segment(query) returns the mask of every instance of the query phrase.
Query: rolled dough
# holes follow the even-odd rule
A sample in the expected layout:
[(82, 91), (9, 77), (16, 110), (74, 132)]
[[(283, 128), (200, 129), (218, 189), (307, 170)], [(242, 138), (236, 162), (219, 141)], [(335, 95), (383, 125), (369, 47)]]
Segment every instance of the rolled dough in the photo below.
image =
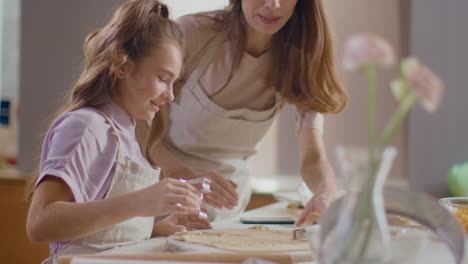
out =
[(255, 229), (229, 229), (207, 230), (200, 230), (177, 233), (173, 238), (188, 243), (199, 244), (224, 250), (240, 252), (277, 252), (300, 251), (309, 251), (310, 249), (308, 242), (303, 240), (293, 240), (293, 230), (271, 230), (263, 228), (257, 228)]

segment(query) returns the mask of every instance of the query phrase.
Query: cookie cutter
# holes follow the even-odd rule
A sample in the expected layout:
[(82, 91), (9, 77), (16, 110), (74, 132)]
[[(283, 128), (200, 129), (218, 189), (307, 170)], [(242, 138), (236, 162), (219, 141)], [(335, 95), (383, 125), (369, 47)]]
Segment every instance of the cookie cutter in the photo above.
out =
[[(203, 195), (211, 192), (211, 185), (212, 181), (210, 179), (203, 177), (199, 177), (201, 178), (197, 178), (189, 180), (182, 178), (178, 179), (182, 182), (184, 182), (192, 185), (198, 188), (200, 188), (201, 193), (200, 195), (200, 199), (203, 200)], [(201, 219), (208, 219), (208, 217), (207, 213), (203, 211), (199, 208), (198, 213), (198, 217)]]
[[(201, 219), (208, 219), (208, 217), (207, 213), (203, 211), (199, 208), (198, 211), (197, 216)], [(175, 205), (179, 207), (183, 205), (180, 203), (176, 203), (177, 204)]]
[(201, 187), (200, 191), (205, 194), (211, 192), (211, 185), (212, 181), (210, 179), (203, 177), (199, 177), (201, 178), (190, 179), (192, 180), (187, 180), (183, 178), (180, 178), (179, 180), (186, 183), (193, 185), (201, 186)]
[(297, 229), (293, 230), (293, 240), (299, 240), (303, 241), (307, 240), (306, 233), (306, 229), (302, 228), (301, 229)]

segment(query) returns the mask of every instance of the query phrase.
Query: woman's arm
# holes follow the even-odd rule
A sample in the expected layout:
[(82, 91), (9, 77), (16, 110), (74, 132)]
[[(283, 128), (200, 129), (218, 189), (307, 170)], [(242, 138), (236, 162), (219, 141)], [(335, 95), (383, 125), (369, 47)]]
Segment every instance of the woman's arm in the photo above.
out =
[(155, 160), (157, 160), (158, 164), (161, 168), (165, 177), (174, 178), (176, 179), (181, 178), (191, 179), (199, 177), (205, 177), (212, 180), (211, 188), (212, 192), (204, 195), (204, 200), (208, 203), (216, 208), (221, 208), (225, 207), (231, 209), (237, 205), (238, 198), (239, 198), (236, 190), (237, 184), (230, 180), (226, 179), (215, 171), (211, 171), (204, 174), (197, 174), (179, 160), (160, 142), (155, 147), (153, 153)]
[[(82, 203), (73, 203), (73, 195), (69, 187), (61, 179), (47, 175), (37, 188), (32, 200), (27, 219), (27, 232), (31, 241), (36, 243), (72, 240), (124, 221), (137, 216), (155, 216), (178, 212), (186, 214), (197, 214), (200, 205), (199, 192), (193, 186), (176, 180), (166, 179), (141, 190), (101, 200)], [(177, 207), (176, 202), (183, 205)]]
[(301, 161), (301, 176), (308, 187), (313, 191), (314, 195), (312, 199), (306, 204), (303, 212), (297, 221), (297, 225), (303, 224), (309, 214), (315, 211), (322, 211), (328, 207), (332, 200), (336, 197), (337, 189), (337, 184), (334, 172), (328, 161), (323, 140), (322, 132), (312, 128), (301, 127), (298, 131), (299, 148)]
[[(189, 179), (196, 177), (195, 172), (193, 171), (182, 162), (173, 155), (164, 145), (160, 140), (152, 150), (151, 153), (151, 158), (156, 161), (156, 165), (160, 167), (164, 173), (166, 177), (171, 177), (169, 176), (175, 174), (181, 177)], [(140, 148), (144, 155), (147, 145), (147, 141), (149, 133), (150, 128), (148, 124), (144, 121), (138, 120), (136, 123), (136, 135)]]
[(164, 145), (160, 140), (154, 148), (152, 153), (154, 158), (157, 162), (158, 166), (160, 166), (164, 173), (164, 176), (168, 177), (172, 177), (177, 174), (179, 178), (180, 177), (189, 179), (196, 178), (195, 172), (174, 156)]

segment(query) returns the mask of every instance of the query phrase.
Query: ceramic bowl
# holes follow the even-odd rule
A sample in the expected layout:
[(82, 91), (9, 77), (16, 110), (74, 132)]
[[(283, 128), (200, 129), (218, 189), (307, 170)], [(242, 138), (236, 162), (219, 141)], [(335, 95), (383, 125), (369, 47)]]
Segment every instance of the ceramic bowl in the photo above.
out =
[(455, 215), (460, 222), (463, 226), (466, 232), (467, 230), (468, 232), (468, 197), (449, 197), (447, 198), (443, 198), (439, 199), (439, 203)]

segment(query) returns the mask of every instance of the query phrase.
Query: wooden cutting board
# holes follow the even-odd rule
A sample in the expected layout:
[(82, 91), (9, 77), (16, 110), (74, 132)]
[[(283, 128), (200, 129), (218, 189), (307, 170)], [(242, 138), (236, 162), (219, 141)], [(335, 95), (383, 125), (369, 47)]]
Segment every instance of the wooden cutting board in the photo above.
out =
[(174, 236), (170, 236), (167, 240), (166, 249), (167, 251), (176, 253), (179, 252), (220, 252), (224, 253), (228, 252), (226, 250), (218, 249), (214, 247), (198, 244), (189, 243), (184, 241), (177, 240)]
[(167, 247), (166, 249), (170, 252), (176, 252), (183, 253), (192, 252), (203, 253), (224, 254), (228, 253), (235, 254), (248, 254), (255, 255), (259, 254), (267, 255), (282, 254), (290, 256), (295, 262), (312, 261), (313, 257), (311, 250), (293, 251), (273, 252), (257, 251), (259, 252), (238, 251), (234, 251), (216, 248), (211, 246), (193, 243), (180, 240), (178, 235), (174, 235), (167, 238)]
[(113, 263), (114, 260), (124, 260), (129, 262), (134, 261), (179, 261), (188, 262), (221, 263), (241, 263), (250, 258), (258, 258), (282, 264), (289, 264), (296, 263), (303, 260), (298, 260), (286, 254), (261, 254), (225, 253), (193, 253), (189, 254), (171, 253), (158, 253), (154, 254), (130, 254), (108, 255), (88, 255), (66, 256), (59, 257), (59, 264), (71, 264), (73, 260), (79, 260), (84, 259), (88, 260), (87, 263), (91, 263), (95, 260), (100, 263)]

